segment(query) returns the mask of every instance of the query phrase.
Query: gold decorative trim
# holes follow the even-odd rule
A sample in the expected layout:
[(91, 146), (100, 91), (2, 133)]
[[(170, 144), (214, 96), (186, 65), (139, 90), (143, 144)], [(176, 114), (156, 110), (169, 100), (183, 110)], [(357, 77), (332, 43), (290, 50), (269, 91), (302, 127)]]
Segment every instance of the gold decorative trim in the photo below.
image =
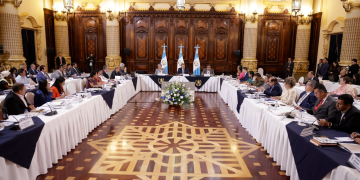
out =
[(109, 56), (105, 58), (106, 64), (109, 68), (109, 70), (113, 70), (116, 68), (114, 67), (119, 67), (122, 61), (120, 56), (110, 57)]
[(293, 72), (296, 73), (302, 72), (307, 73), (309, 68), (309, 61), (307, 60), (296, 59), (292, 62), (294, 62), (294, 67)]
[(257, 72), (257, 60), (255, 59), (242, 59), (241, 62), (242, 67), (247, 67), (248, 69), (248, 71), (252, 71)]

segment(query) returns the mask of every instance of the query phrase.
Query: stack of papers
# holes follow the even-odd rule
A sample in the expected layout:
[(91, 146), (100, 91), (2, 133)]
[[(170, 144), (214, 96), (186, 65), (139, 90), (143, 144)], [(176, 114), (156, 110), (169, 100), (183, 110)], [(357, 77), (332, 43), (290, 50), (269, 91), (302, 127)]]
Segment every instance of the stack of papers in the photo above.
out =
[(352, 153), (360, 153), (360, 144), (346, 143), (340, 143), (340, 145), (344, 147)]

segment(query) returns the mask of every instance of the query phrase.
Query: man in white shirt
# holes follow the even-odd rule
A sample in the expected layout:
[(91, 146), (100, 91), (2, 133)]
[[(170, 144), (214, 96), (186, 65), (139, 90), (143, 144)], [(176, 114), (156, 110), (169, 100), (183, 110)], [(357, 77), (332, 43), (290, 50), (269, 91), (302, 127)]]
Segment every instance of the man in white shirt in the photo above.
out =
[(15, 79), (17, 83), (22, 83), (26, 85), (34, 85), (35, 83), (31, 81), (30, 82), (26, 76), (26, 71), (23, 69), (19, 69), (19, 75), (15, 78), (17, 79)]

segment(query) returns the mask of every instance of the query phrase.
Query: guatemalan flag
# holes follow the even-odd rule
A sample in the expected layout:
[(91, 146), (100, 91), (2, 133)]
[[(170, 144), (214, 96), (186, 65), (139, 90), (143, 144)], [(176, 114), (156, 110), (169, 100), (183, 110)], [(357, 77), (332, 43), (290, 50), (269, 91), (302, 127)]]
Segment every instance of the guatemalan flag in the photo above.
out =
[(165, 46), (165, 44), (161, 47), (163, 47), (163, 52), (161, 62), (162, 67), (165, 71), (165, 74), (168, 74), (168, 66), (166, 54), (166, 49), (164, 49), (168, 46)]
[(181, 64), (185, 64), (184, 63), (182, 52), (182, 48), (185, 47), (181, 45), (179, 46), (180, 50), (179, 57), (177, 64), (177, 69), (181, 68)]
[(200, 75), (200, 62), (198, 54), (198, 50), (200, 47), (198, 45), (194, 48), (196, 48), (196, 51), (193, 63), (193, 74), (196, 75)]

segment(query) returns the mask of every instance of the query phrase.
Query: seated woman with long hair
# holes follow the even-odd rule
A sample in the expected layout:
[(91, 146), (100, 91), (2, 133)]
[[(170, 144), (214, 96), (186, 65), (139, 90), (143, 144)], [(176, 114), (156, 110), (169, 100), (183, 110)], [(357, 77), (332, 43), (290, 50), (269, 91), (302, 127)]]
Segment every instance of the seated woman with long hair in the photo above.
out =
[(51, 88), (53, 92), (52, 98), (59, 99), (61, 99), (65, 97), (66, 95), (63, 89), (63, 87), (65, 84), (65, 79), (62, 77), (58, 77), (55, 81)]
[(50, 86), (47, 80), (43, 79), (38, 82), (39, 84), (39, 89), (36, 91), (34, 99), (34, 105), (35, 107), (39, 107), (48, 102), (50, 102), (52, 101), (52, 97), (53, 93), (51, 88), (50, 90)]
[(86, 88), (88, 88), (101, 87), (102, 83), (102, 80), (100, 83), (98, 80), (98, 75), (97, 71), (93, 71), (92, 73), (91, 71), (90, 77), (88, 79), (86, 86)]
[(355, 91), (354, 93), (354, 88), (350, 85), (351, 81), (352, 80), (348, 77), (344, 77), (340, 78), (340, 87), (334, 91), (329, 93), (332, 95), (336, 95), (349, 94), (354, 97), (355, 95), (356, 97)]
[(281, 96), (277, 97), (273, 97), (272, 99), (276, 99), (279, 100), (285, 104), (290, 105), (292, 105), (294, 100), (296, 102), (299, 96), (298, 92), (293, 88), (296, 84), (296, 82), (295, 78), (291, 77), (287, 77), (284, 82), (285, 88), (282, 93)]

